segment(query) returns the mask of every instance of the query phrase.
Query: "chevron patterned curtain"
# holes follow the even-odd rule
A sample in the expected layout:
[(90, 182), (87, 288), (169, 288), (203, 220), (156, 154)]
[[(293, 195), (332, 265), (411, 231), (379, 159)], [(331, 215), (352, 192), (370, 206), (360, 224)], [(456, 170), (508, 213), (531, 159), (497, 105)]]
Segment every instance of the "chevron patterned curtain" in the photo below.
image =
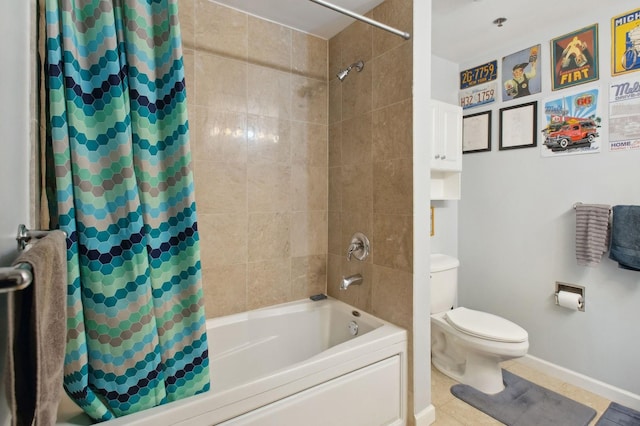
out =
[(94, 420), (107, 420), (209, 390), (208, 351), (204, 315), (195, 202), (189, 145), (184, 72), (176, 0), (46, 0), (46, 63), (50, 150), (53, 154), (59, 227), (68, 234), (68, 330), (64, 382), (65, 390)]

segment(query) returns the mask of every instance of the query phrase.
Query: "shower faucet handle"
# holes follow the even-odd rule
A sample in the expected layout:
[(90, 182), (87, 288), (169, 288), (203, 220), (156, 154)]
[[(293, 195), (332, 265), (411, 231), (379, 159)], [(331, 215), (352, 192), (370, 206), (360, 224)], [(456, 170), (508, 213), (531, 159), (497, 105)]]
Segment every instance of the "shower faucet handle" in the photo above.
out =
[(370, 250), (370, 244), (368, 238), (364, 234), (360, 232), (356, 232), (352, 237), (350, 244), (347, 251), (347, 260), (350, 261), (352, 256), (356, 259), (360, 261), (364, 261), (368, 257)]

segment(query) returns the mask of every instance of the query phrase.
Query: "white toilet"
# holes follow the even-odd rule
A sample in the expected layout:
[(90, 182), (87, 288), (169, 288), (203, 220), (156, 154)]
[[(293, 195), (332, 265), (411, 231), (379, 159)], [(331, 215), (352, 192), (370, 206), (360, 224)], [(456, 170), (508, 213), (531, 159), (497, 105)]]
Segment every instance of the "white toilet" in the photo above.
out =
[(529, 345), (527, 331), (516, 324), (501, 317), (483, 312), (460, 307), (453, 309), (457, 296), (457, 270), (460, 262), (454, 257), (441, 254), (431, 254), (431, 357), (433, 365), (444, 374), (461, 383), (469, 385), (486, 394), (496, 394), (504, 389), (500, 362), (526, 355)]

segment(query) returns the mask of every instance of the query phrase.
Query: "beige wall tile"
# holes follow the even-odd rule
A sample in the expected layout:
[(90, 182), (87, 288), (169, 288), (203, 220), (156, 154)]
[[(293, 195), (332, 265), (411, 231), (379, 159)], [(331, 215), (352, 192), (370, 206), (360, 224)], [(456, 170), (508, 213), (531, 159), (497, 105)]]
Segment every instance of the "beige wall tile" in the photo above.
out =
[[(229, 58), (246, 61), (248, 54), (248, 15), (233, 9), (220, 5), (208, 0), (195, 0), (195, 46), (200, 52), (218, 55)], [(211, 76), (218, 75), (211, 72)]]
[(288, 120), (263, 116), (249, 115), (247, 127), (249, 163), (277, 163), (288, 165), (291, 161), (291, 122)]
[(185, 72), (185, 85), (187, 92), (188, 105), (188, 109), (190, 110), (191, 104), (195, 104), (196, 85), (195, 74), (195, 51), (190, 49), (183, 49), (183, 60)]
[(413, 209), (412, 158), (403, 159), (383, 161), (374, 163), (373, 168), (373, 213), (413, 215)]
[(291, 221), (291, 214), (287, 212), (282, 212), (278, 213), (257, 213), (249, 215), (248, 236), (248, 258), (249, 262), (257, 262), (278, 259), (288, 259), (291, 255), (290, 237)]
[(210, 213), (247, 213), (247, 173), (246, 164), (242, 163), (226, 163), (199, 161), (196, 158), (194, 174), (196, 196), (199, 212)]
[(372, 36), (374, 31), (380, 31), (369, 24), (360, 21), (356, 21), (341, 32), (342, 42), (342, 64), (338, 67), (342, 69), (359, 60), (366, 62), (372, 58)]
[(291, 290), (291, 260), (288, 258), (276, 260), (252, 263), (249, 263), (247, 269), (247, 307), (249, 310), (267, 306), (286, 302), (290, 300)]
[(361, 72), (357, 72), (354, 68), (350, 73), (341, 83), (342, 93), (342, 119), (347, 120), (371, 111), (372, 109), (372, 89), (373, 81), (376, 81), (376, 87), (382, 83), (378, 80), (373, 80), (375, 70), (374, 65), (377, 61), (372, 61), (366, 62)]
[(246, 63), (218, 56), (196, 53), (196, 105), (207, 106), (220, 111), (229, 111), (247, 113), (247, 80), (248, 72)]
[(247, 171), (248, 187), (248, 210), (250, 213), (259, 212), (286, 212), (291, 210), (291, 166), (284, 164), (275, 164), (255, 163), (250, 166)]
[(198, 217), (199, 232), (201, 240), (201, 260), (203, 268), (207, 268), (215, 265), (226, 264), (246, 264), (248, 257), (248, 240), (247, 236), (248, 218), (246, 214), (212, 214), (200, 213)]
[(196, 149), (194, 150), (195, 158), (199, 161), (234, 163), (245, 163), (247, 159), (247, 116), (243, 113), (217, 111), (209, 108), (196, 106), (192, 112), (196, 118), (197, 125), (192, 131), (197, 141)]
[(326, 124), (328, 115), (328, 88), (326, 82), (293, 75), (292, 80), (291, 100), (292, 102), (292, 117), (294, 120), (319, 124)]
[(246, 264), (237, 264), (235, 265), (216, 265), (203, 269), (203, 288), (205, 303), (205, 312), (207, 318), (211, 318), (247, 311), (247, 281)]
[(372, 65), (373, 71), (373, 79), (376, 83), (373, 93), (373, 108), (378, 109), (411, 98), (412, 94), (412, 43), (409, 41), (375, 58)]
[(268, 21), (251, 16), (248, 16), (248, 57), (249, 63), (287, 72), (291, 72), (292, 54), (292, 30), (284, 26)]
[(342, 123), (337, 123), (329, 126), (328, 137), (328, 155), (329, 167), (334, 167), (342, 165)]
[(371, 163), (365, 163), (361, 164), (353, 164), (348, 167), (342, 167), (342, 209), (346, 212), (372, 212), (373, 200), (372, 188), (373, 190), (372, 178), (373, 168)]
[(342, 167), (333, 167), (329, 169), (328, 184), (329, 189), (328, 200), (328, 209), (331, 211), (342, 211), (342, 196), (343, 192)]
[(376, 248), (373, 254), (375, 264), (412, 273), (413, 259), (412, 222), (413, 216), (373, 214), (373, 227), (372, 246)]
[(341, 142), (342, 156), (342, 165), (345, 166), (367, 164), (372, 162), (372, 114), (369, 112), (344, 121), (342, 124), (342, 138)]
[[(401, 271), (380, 266), (373, 265), (372, 290), (372, 313), (408, 330), (412, 330), (412, 315), (413, 273)], [(404, 309), (397, 309), (401, 307)]]
[[(377, 20), (405, 32), (413, 33), (413, 0), (386, 0), (373, 10), (373, 19)], [(377, 56), (407, 42), (403, 38), (388, 32), (379, 30), (373, 32), (373, 55)]]
[(296, 31), (292, 31), (292, 71), (296, 74), (315, 79), (327, 81), (328, 53), (328, 42), (318, 37)]
[(178, 14), (180, 26), (183, 49), (192, 49), (196, 46), (194, 45), (195, 33), (195, 0), (180, 0), (178, 3)]
[(372, 149), (373, 161), (381, 161), (390, 159), (405, 158), (412, 158), (413, 154), (412, 107), (412, 100), (411, 99), (393, 104), (373, 112), (372, 131)]
[(334, 78), (329, 83), (329, 105), (328, 120), (330, 125), (333, 125), (342, 121), (342, 82)]
[(291, 300), (297, 300), (321, 293), (326, 293), (327, 271), (327, 262), (326, 255), (314, 255), (316, 256), (293, 257), (291, 260)]
[(328, 195), (328, 188), (327, 181), (328, 169), (325, 167), (308, 167), (295, 164), (292, 168), (292, 207), (294, 211), (327, 211)]
[(329, 40), (328, 45), (329, 50), (328, 53), (328, 80), (331, 81), (337, 80), (336, 74), (343, 68), (344, 68), (342, 56), (343, 42), (343, 36), (341, 32)]
[(291, 255), (296, 257), (314, 255), (325, 255), (327, 251), (328, 225), (328, 217), (326, 211), (310, 211), (308, 212), (295, 212), (292, 214), (290, 239), (291, 243)]
[(291, 160), (293, 165), (302, 165), (314, 167), (323, 167), (326, 169), (328, 165), (328, 132), (326, 124), (320, 124), (293, 122), (291, 126), (291, 136), (292, 142), (291, 153), (292, 155)]
[(253, 65), (249, 65), (248, 70), (249, 79), (248, 82), (248, 112), (252, 114), (284, 119), (289, 119), (291, 116), (291, 98), (290, 94), (292, 75), (266, 67)]
[(328, 254), (341, 255), (343, 252), (346, 253), (346, 249), (342, 243), (342, 223), (341, 219), (342, 213), (339, 211), (329, 211), (328, 216)]

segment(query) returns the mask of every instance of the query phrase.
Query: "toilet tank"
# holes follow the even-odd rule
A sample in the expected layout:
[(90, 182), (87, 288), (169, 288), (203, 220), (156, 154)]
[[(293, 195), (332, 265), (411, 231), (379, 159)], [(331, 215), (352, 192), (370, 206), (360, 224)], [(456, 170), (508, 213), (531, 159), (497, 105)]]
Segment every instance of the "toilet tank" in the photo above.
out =
[(457, 273), (459, 264), (459, 260), (454, 257), (442, 254), (433, 254), (430, 256), (431, 264), (430, 286), (431, 290), (431, 314), (440, 313), (451, 309), (454, 305), (457, 295)]

